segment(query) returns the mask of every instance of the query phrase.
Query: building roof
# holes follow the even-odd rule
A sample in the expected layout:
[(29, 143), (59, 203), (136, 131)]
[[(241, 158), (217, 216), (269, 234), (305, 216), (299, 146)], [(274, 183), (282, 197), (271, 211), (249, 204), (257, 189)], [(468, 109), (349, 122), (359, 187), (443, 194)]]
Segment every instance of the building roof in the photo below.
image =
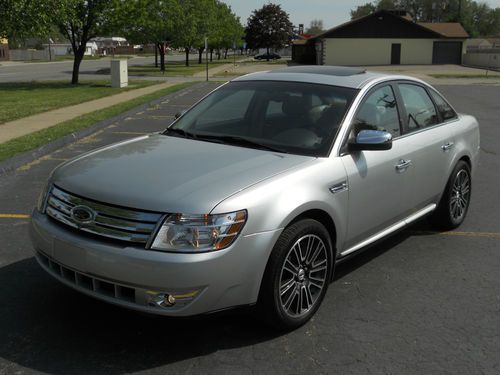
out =
[(408, 16), (401, 16), (390, 11), (385, 10), (381, 10), (359, 18), (357, 18), (330, 29), (310, 40), (321, 38), (421, 38), (449, 38), (464, 39), (469, 36), (459, 23), (419, 23), (413, 22)]
[(447, 38), (460, 38), (460, 39), (469, 37), (468, 33), (465, 30), (460, 23), (454, 23), (450, 22), (442, 23), (418, 22), (417, 24), (434, 31), (438, 33)]

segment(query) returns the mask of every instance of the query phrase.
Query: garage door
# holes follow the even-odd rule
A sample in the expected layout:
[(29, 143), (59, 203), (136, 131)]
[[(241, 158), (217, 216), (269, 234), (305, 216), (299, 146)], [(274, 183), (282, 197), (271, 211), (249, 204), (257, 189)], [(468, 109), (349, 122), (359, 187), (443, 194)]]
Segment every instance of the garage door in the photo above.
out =
[(462, 56), (462, 42), (434, 42), (433, 49), (433, 64), (461, 64)]

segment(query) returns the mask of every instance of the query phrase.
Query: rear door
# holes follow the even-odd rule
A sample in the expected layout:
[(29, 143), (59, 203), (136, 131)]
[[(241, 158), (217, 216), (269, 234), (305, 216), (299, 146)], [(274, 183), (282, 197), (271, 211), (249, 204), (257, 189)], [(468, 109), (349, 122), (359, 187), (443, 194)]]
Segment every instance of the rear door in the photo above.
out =
[(458, 120), (456, 114), (440, 95), (423, 85), (412, 82), (399, 82), (397, 94), (400, 99), (403, 116), (403, 138), (405, 138), (409, 153), (408, 158), (411, 162), (413, 170), (412, 174), (408, 176), (411, 180), (409, 188), (409, 197), (412, 201), (415, 211), (437, 201), (445, 186), (452, 161), (455, 138), (453, 130), (453, 123)]

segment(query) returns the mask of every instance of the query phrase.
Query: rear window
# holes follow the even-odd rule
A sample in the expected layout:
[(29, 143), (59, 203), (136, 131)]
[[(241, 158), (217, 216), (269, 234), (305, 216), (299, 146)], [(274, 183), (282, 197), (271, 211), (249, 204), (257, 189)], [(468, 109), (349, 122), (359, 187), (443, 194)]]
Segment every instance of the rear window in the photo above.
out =
[(440, 95), (436, 92), (432, 90), (429, 90), (434, 101), (440, 114), (443, 121), (446, 121), (457, 118), (457, 114), (441, 95)]

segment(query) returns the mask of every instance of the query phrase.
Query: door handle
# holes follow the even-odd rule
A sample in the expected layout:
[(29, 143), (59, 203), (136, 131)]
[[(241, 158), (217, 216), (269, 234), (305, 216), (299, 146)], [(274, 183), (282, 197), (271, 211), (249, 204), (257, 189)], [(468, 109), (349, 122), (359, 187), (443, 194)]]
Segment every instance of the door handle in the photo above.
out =
[(408, 167), (412, 165), (412, 164), (411, 160), (407, 160), (401, 159), (395, 167), (398, 172), (402, 172), (406, 170)]
[(441, 146), (441, 149), (445, 152), (451, 149), (454, 145), (454, 143), (452, 142), (447, 142), (447, 143)]

